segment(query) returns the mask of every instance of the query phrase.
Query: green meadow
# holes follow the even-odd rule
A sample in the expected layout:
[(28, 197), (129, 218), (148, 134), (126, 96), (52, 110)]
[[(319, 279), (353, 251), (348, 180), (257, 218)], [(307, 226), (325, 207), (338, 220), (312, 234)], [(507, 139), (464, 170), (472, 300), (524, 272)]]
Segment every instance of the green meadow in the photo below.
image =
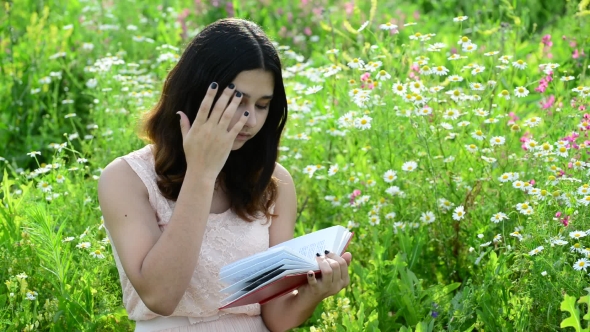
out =
[(348, 249), (353, 255), (350, 286), (320, 304), (310, 319), (294, 331), (588, 331), (590, 282), (590, 0), (422, 0), (418, 1), (252, 0), (119, 0), (3, 1), (0, 10), (0, 306), (0, 331), (133, 331), (135, 324), (126, 317), (117, 270), (97, 199), (97, 179), (110, 161), (150, 143), (139, 138), (138, 120), (157, 103), (165, 77), (193, 36), (208, 24), (225, 17), (247, 18), (261, 25), (280, 51), (290, 113), (280, 146), (279, 161), (295, 179), (298, 201), (296, 236), (334, 225), (343, 225), (356, 233)]

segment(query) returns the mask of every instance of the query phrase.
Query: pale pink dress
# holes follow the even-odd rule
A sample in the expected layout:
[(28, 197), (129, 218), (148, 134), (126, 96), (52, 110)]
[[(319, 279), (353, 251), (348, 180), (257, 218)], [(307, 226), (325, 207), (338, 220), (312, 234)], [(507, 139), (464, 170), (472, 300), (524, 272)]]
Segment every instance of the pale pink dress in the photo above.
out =
[[(158, 315), (147, 308), (131, 284), (123, 269), (115, 247), (112, 248), (123, 291), (123, 303), (128, 313), (129, 319), (137, 322), (136, 331), (204, 331), (210, 332), (251, 331), (268, 331), (262, 320), (260, 304), (256, 304), (220, 310), (221, 301), (228, 295), (218, 292), (226, 286), (218, 281), (219, 270), (225, 265), (269, 248), (269, 227), (272, 221), (265, 218), (249, 222), (243, 220), (230, 210), (219, 214), (210, 214), (207, 224), (197, 266), (187, 289), (176, 309), (169, 318)], [(148, 145), (120, 158), (126, 161), (137, 174), (146, 186), (149, 194), (149, 201), (154, 211), (160, 230), (164, 233), (174, 209), (175, 202), (164, 198), (160, 193), (156, 183), (152, 145)], [(107, 234), (112, 244), (112, 239), (107, 229)]]

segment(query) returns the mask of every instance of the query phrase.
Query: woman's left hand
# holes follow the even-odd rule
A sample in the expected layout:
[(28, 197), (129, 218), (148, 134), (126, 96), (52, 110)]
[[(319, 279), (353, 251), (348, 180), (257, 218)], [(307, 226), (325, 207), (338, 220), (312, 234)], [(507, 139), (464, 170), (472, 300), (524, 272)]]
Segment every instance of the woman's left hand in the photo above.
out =
[(351, 262), (352, 256), (350, 252), (346, 252), (341, 256), (339, 256), (334, 253), (329, 252), (316, 258), (321, 271), (321, 278), (316, 278), (314, 273), (310, 270), (307, 275), (308, 283), (305, 285), (299, 288), (299, 292), (308, 293), (321, 301), (325, 298), (333, 295), (337, 293), (342, 289), (349, 285), (350, 281), (348, 270), (348, 266)]

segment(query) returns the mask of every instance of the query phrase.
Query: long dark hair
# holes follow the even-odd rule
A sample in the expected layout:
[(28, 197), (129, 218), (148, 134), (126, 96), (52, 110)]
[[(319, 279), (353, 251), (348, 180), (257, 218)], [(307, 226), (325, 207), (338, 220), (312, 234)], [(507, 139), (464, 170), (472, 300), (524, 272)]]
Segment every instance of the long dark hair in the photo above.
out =
[(265, 123), (258, 133), (238, 150), (231, 151), (218, 179), (227, 191), (232, 209), (238, 216), (247, 221), (253, 221), (261, 211), (266, 218), (276, 215), (270, 213), (270, 207), (275, 202), (277, 193), (277, 180), (272, 177), (277, 159), (279, 142), (287, 119), (287, 101), (282, 76), (280, 59), (274, 46), (259, 26), (246, 20), (232, 18), (219, 20), (207, 26), (190, 42), (175, 66), (169, 73), (165, 81), (162, 93), (157, 105), (142, 118), (140, 137), (153, 143), (155, 148), (155, 169), (158, 176), (157, 184), (163, 196), (175, 201), (178, 197), (187, 168), (177, 110), (183, 110), (192, 124), (210, 83), (217, 82), (219, 86), (216, 101), (222, 92), (241, 71), (260, 69), (271, 72), (274, 78), (274, 91)]

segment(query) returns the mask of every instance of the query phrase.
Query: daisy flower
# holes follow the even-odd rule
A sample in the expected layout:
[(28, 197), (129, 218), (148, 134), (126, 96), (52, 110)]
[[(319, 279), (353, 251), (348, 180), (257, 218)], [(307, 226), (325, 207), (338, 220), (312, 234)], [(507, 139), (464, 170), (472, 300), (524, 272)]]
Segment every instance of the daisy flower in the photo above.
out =
[(306, 174), (309, 175), (309, 178), (313, 177), (313, 175), (317, 169), (316, 165), (309, 165), (305, 167), (303, 171), (305, 175)]
[(393, 220), (395, 217), (395, 212), (389, 212), (389, 213), (385, 215), (385, 220)]
[(530, 127), (534, 127), (538, 126), (541, 122), (541, 118), (539, 117), (533, 117), (525, 121), (524, 125)]
[(462, 58), (463, 57), (458, 54), (452, 54), (451, 56), (446, 59), (453, 61), (451, 60), (458, 60)]
[(437, 66), (432, 69), (433, 73), (439, 76), (443, 76), (448, 74), (449, 70), (446, 67), (442, 66)]
[(336, 174), (339, 170), (339, 166), (337, 164), (335, 165), (330, 166), (328, 173), (329, 176), (332, 176)]
[(427, 65), (425, 65), (420, 68), (419, 73), (422, 75), (429, 75), (433, 73), (432, 69)]
[(83, 242), (78, 244), (77, 243), (76, 248), (85, 249), (90, 248), (91, 244), (90, 242)]
[(348, 66), (354, 69), (355, 68), (362, 68), (364, 65), (365, 64), (363, 60), (356, 58), (354, 58), (350, 63), (349, 61)]
[(525, 97), (529, 94), (529, 90), (522, 86), (518, 87), (517, 86), (514, 90), (514, 94), (518, 97)]
[(570, 232), (569, 235), (570, 237), (575, 239), (579, 239), (586, 236), (587, 234), (586, 232), (580, 231), (573, 231), (575, 232)]
[(388, 183), (390, 183), (397, 179), (397, 177), (396, 172), (390, 169), (391, 170), (386, 171), (383, 177), (384, 181)]
[(101, 252), (100, 250), (96, 250), (92, 252), (89, 254), (93, 257), (100, 259), (104, 259), (105, 257)]
[(391, 75), (384, 70), (382, 70), (377, 73), (376, 78), (382, 81), (387, 80), (391, 78)]
[(373, 226), (379, 225), (380, 223), (380, 218), (377, 216), (371, 216), (369, 219), (369, 223)]
[(477, 45), (472, 43), (462, 44), (463, 48), (463, 51), (466, 52), (472, 52), (476, 50), (477, 49)]
[(408, 84), (411, 91), (417, 94), (419, 94), (422, 90), (426, 89), (425, 88), (424, 84), (420, 81), (415, 81)]
[(501, 136), (495, 136), (490, 139), (490, 144), (493, 146), (499, 145), (503, 145), (505, 142), (505, 138)]
[(454, 220), (461, 220), (463, 219), (465, 214), (464, 207), (462, 206), (457, 206), (459, 207), (455, 208), (452, 216)]
[(526, 62), (525, 62), (522, 60), (518, 60), (512, 63), (514, 67), (520, 69), (520, 70), (524, 70), (527, 66)]
[(432, 113), (432, 109), (430, 107), (426, 106), (423, 107), (419, 109), (416, 109), (416, 114), (422, 116), (430, 115)]
[(368, 115), (364, 115), (363, 117), (355, 119), (354, 126), (358, 129), (364, 130), (369, 129), (371, 128), (371, 124), (372, 118), (367, 116)]
[(387, 189), (386, 188), (386, 193), (392, 196), (397, 196), (404, 197), (405, 195), (405, 193), (399, 189), (400, 188), (396, 186), (392, 186)]
[(389, 22), (382, 24), (378, 27), (382, 30), (397, 30), (398, 28), (398, 26)]
[(471, 137), (479, 141), (481, 141), (486, 137), (481, 130), (475, 130), (471, 135)]
[(471, 41), (468, 37), (464, 36), (462, 37), (461, 37), (457, 43), (457, 44), (462, 45), (466, 44), (471, 43)]
[(424, 223), (429, 224), (434, 222), (436, 218), (433, 212), (429, 211), (426, 212), (421, 214), (420, 221), (422, 221)]
[(509, 64), (510, 59), (514, 56), (508, 55), (504, 55), (498, 58), (499, 61), (505, 64)]
[(463, 77), (462, 77), (458, 75), (452, 75), (448, 77), (448, 80), (452, 82), (459, 82), (463, 81)]
[(515, 237), (519, 239), (519, 241), (522, 241), (523, 239), (523, 237), (521, 233), (517, 230), (513, 231), (515, 232), (510, 233), (510, 237), (511, 236)]
[(590, 261), (586, 258), (581, 258), (574, 263), (573, 268), (576, 270), (582, 270), (586, 271), (586, 269), (590, 263)]
[(544, 250), (544, 247), (542, 246), (540, 246), (530, 251), (529, 254), (531, 256), (537, 255), (538, 254)]
[(402, 230), (406, 227), (406, 223), (402, 222), (396, 222), (393, 224), (393, 228), (396, 235), (398, 231), (398, 230)]
[(491, 217), (491, 221), (495, 223), (498, 223), (503, 220), (507, 220), (508, 219), (507, 215), (501, 212), (498, 212)]
[(453, 203), (449, 201), (444, 198), (440, 198), (439, 200), (438, 198), (438, 207), (444, 210), (444, 212), (451, 210), (454, 205)]
[(466, 20), (469, 18), (466, 16), (460, 16), (453, 18), (453, 21), (456, 22), (461, 22)]
[(483, 84), (479, 83), (470, 83), (470, 87), (472, 90), (479, 91), (483, 91), (485, 87)]
[(478, 147), (477, 146), (473, 144), (468, 144), (470, 145), (465, 145), (465, 147), (469, 152), (474, 153), (478, 151)]
[(396, 94), (400, 96), (402, 96), (406, 94), (406, 89), (405, 85), (401, 83), (398, 80), (398, 82), (393, 84), (392, 89), (392, 91)]
[(413, 161), (407, 161), (409, 162), (405, 162), (402, 166), (402, 170), (410, 172), (415, 170), (417, 167), (417, 163)]
[(508, 91), (508, 90), (503, 89), (505, 90), (502, 90), (498, 95), (498, 97), (504, 98), (504, 99), (508, 100), (510, 99), (510, 95)]
[(512, 173), (503, 173), (498, 179), (499, 181), (504, 183), (505, 182), (511, 181), (513, 178)]
[(454, 120), (458, 118), (461, 115), (460, 111), (459, 111), (455, 109), (449, 109), (444, 112), (443, 117), (445, 119), (450, 119)]

